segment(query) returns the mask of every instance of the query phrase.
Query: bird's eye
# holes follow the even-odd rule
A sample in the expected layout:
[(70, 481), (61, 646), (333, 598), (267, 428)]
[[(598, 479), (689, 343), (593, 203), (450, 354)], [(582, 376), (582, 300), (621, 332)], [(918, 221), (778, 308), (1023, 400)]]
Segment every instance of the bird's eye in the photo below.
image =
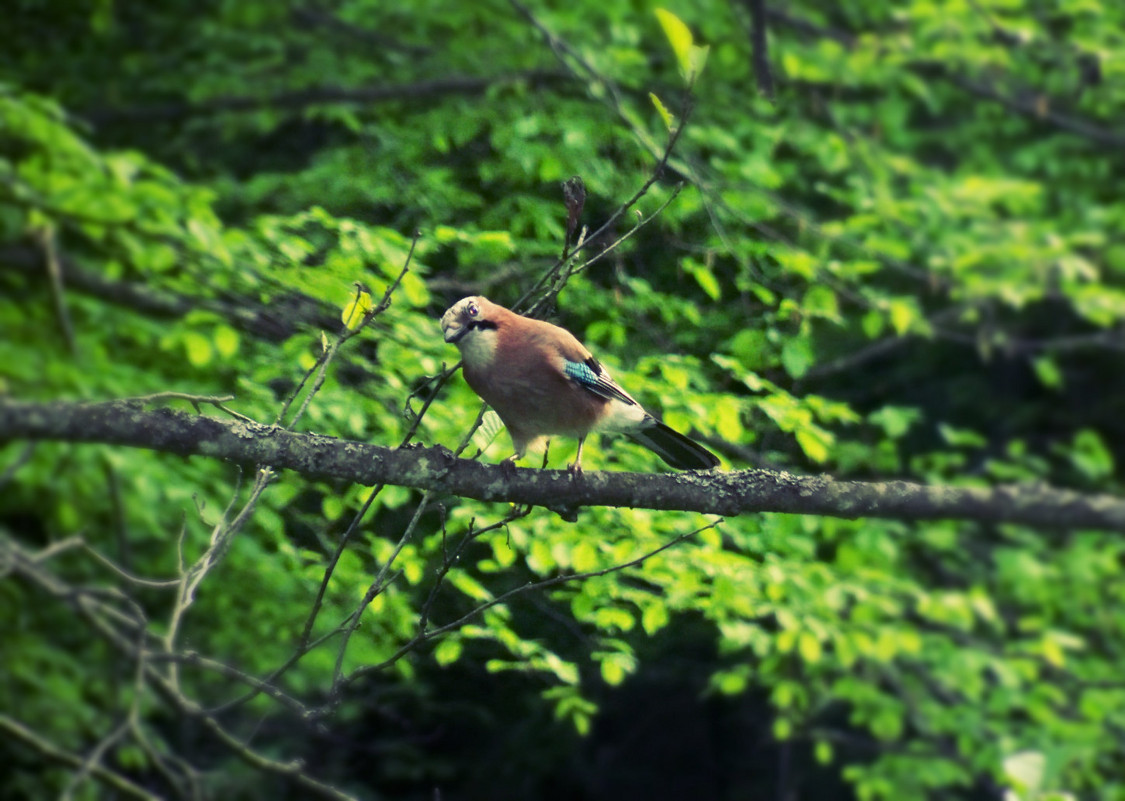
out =
[(479, 311), (478, 306), (474, 303), (469, 303), (466, 309), (468, 315), (474, 317), (478, 315)]

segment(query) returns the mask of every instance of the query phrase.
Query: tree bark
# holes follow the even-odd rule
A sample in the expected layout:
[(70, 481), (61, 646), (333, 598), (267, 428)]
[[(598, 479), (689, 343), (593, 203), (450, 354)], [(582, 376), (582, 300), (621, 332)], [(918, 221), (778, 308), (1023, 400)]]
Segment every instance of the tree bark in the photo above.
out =
[(32, 402), (0, 398), (0, 442), (19, 440), (52, 440), (127, 446), (293, 470), (307, 477), (340, 479), (366, 485), (391, 484), (481, 500), (549, 507), (572, 521), (583, 506), (605, 506), (687, 511), (726, 516), (763, 512), (780, 512), (853, 518), (874, 517), (911, 521), (945, 519), (1016, 523), (1043, 529), (1103, 529), (1125, 532), (1125, 500), (1107, 495), (1089, 495), (1039, 484), (986, 487), (927, 486), (903, 481), (869, 482), (837, 480), (826, 475), (808, 476), (759, 469), (670, 473), (587, 472), (576, 478), (564, 470), (509, 469), (454, 457), (444, 446), (390, 448), (314, 434), (304, 434), (240, 419), (231, 420), (164, 408), (148, 409), (144, 398), (96, 402)]

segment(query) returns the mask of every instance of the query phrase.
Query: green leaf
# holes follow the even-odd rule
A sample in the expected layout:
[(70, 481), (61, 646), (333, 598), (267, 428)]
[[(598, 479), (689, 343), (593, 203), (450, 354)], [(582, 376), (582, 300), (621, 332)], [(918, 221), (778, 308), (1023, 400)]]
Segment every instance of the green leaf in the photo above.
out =
[(1044, 387), (1056, 390), (1061, 389), (1063, 385), (1063, 375), (1056, 361), (1051, 356), (1042, 356), (1032, 360), (1032, 365), (1037, 378)]
[(773, 728), (773, 734), (775, 738), (780, 741), (784, 741), (790, 739), (793, 733), (793, 725), (791, 721), (786, 718), (778, 718), (774, 721)]
[(922, 414), (918, 409), (910, 407), (886, 406), (868, 416), (870, 421), (882, 427), (887, 437), (891, 439), (898, 439), (904, 436), (915, 423), (922, 418)]
[(473, 435), (473, 445), (483, 452), (488, 449), (495, 439), (504, 428), (503, 423), (498, 414), (491, 410), (487, 410), (483, 416), (481, 425)]
[(830, 433), (816, 426), (809, 426), (795, 431), (795, 438), (807, 457), (814, 462), (822, 463), (828, 460), (830, 454), (829, 449), (833, 443), (834, 439)]
[(819, 662), (822, 656), (822, 649), (820, 641), (815, 635), (808, 631), (802, 631), (798, 638), (798, 651), (804, 661), (811, 664)]
[(711, 268), (693, 259), (686, 258), (681, 261), (682, 268), (692, 276), (711, 300), (719, 300), (721, 295), (721, 288)]
[(1004, 775), (1022, 797), (1031, 798), (1037, 795), (1041, 791), (1046, 770), (1046, 757), (1042, 752), (1032, 751), (1024, 751), (1010, 755), (1003, 760)]
[(861, 327), (865, 335), (869, 339), (876, 339), (883, 331), (885, 324), (885, 318), (883, 313), (873, 309), (865, 313), (861, 319)]
[(606, 659), (602, 661), (600, 668), (602, 677), (606, 684), (612, 686), (617, 686), (623, 681), (626, 675), (625, 671), (620, 664), (615, 661)]
[(889, 310), (889, 315), (891, 324), (895, 331), (900, 336), (910, 331), (910, 330), (918, 316), (916, 308), (911, 302), (904, 300), (897, 300), (890, 303)]
[(733, 337), (729, 345), (730, 351), (738, 360), (742, 366), (750, 370), (756, 370), (770, 366), (773, 361), (772, 356), (773, 350), (764, 331), (753, 328), (745, 328)]
[(666, 626), (669, 620), (668, 610), (666, 604), (661, 600), (654, 600), (644, 607), (642, 614), (641, 621), (642, 627), (647, 634), (651, 635)]
[(978, 432), (963, 428), (958, 428), (941, 422), (938, 426), (938, 430), (943, 439), (951, 446), (962, 448), (983, 448), (988, 444), (988, 440)]
[(485, 602), (491, 600), (493, 596), (476, 578), (461, 570), (452, 570), (448, 576), (448, 581), (460, 591), (473, 600), (480, 602)]
[(709, 56), (710, 46), (702, 46), (692, 45), (689, 56), (690, 68), (687, 79), (689, 86), (694, 85), (695, 81), (702, 72)]
[(183, 342), (187, 358), (191, 365), (198, 368), (207, 366), (213, 359), (213, 349), (210, 339), (197, 331), (188, 331), (183, 336)]
[(332, 521), (338, 520), (344, 513), (346, 509), (346, 505), (344, 499), (339, 495), (333, 494), (324, 496), (321, 502), (321, 512), (326, 519)]
[(694, 44), (693, 36), (689, 28), (678, 16), (663, 8), (657, 8), (654, 12), (672, 48), (677, 61), (680, 73), (690, 85), (690, 77), (694, 75), (693, 55), (692, 51)]
[(1093, 481), (1106, 478), (1112, 475), (1114, 471), (1114, 457), (1100, 435), (1091, 428), (1083, 428), (1075, 436), (1071, 452), (1071, 459), (1076, 468)]
[(815, 362), (815, 358), (809, 338), (801, 335), (788, 338), (782, 348), (781, 357), (782, 365), (792, 378), (801, 378)]
[(873, 717), (870, 723), (870, 728), (873, 735), (880, 740), (886, 742), (897, 740), (901, 736), (903, 728), (903, 719), (901, 711), (895, 708), (887, 706), (880, 709)]
[(240, 337), (238, 331), (231, 327), (226, 325), (220, 325), (216, 327), (214, 334), (214, 345), (219, 354), (223, 359), (228, 360), (234, 357), (238, 352), (240, 341)]
[(801, 309), (807, 315), (836, 321), (840, 319), (838, 303), (836, 293), (830, 288), (822, 284), (817, 284), (810, 287), (806, 292), (801, 302)]
[(571, 562), (574, 570), (580, 572), (587, 572), (592, 570), (598, 566), (598, 555), (597, 550), (591, 542), (583, 540), (573, 550), (571, 554)]
[(744, 693), (749, 684), (749, 678), (744, 670), (733, 669), (735, 670), (720, 671), (712, 679), (712, 684), (717, 688), (719, 692), (725, 695), (736, 695)]
[(532, 542), (531, 547), (526, 557), (526, 563), (531, 570), (540, 575), (543, 575), (553, 570), (557, 567), (557, 563), (548, 544), (543, 539), (537, 539)]
[(454, 663), (460, 658), (463, 650), (462, 642), (458, 638), (452, 637), (447, 637), (439, 642), (434, 651), (434, 658), (437, 664), (444, 667)]
[(656, 109), (664, 124), (667, 131), (672, 134), (674, 128), (674, 117), (668, 110), (664, 104), (656, 94), (650, 92), (649, 95), (651, 101)]
[(367, 315), (373, 308), (372, 296), (366, 291), (353, 292), (350, 302), (345, 305), (341, 317), (344, 324), (349, 330), (356, 330), (364, 321)]

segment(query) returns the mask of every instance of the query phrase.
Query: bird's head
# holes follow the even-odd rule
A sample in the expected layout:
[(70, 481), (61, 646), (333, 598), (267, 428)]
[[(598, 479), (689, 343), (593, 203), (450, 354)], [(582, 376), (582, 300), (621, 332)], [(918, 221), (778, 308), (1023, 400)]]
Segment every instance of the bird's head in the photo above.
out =
[(445, 342), (456, 344), (460, 348), (464, 348), (468, 341), (481, 332), (494, 331), (498, 328), (496, 310), (500, 308), (482, 296), (474, 296), (462, 299), (447, 310), (441, 318), (441, 325)]

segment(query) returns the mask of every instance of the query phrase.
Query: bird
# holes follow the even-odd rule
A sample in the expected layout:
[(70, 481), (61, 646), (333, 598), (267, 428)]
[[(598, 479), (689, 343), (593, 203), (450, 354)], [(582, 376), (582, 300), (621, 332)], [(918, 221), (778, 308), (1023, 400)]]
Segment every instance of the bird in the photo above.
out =
[(554, 435), (574, 437), (579, 441), (575, 461), (567, 467), (572, 474), (580, 474), (583, 444), (591, 432), (623, 433), (661, 457), (671, 467), (682, 470), (706, 470), (717, 466), (720, 459), (707, 449), (656, 419), (614, 381), (607, 369), (569, 331), (557, 325), (523, 316), (478, 295), (460, 299), (440, 319), (445, 342), (456, 345), (462, 357), (463, 375), (470, 387), (497, 412), (510, 434), (516, 452), (506, 464), (520, 460), (532, 444)]

